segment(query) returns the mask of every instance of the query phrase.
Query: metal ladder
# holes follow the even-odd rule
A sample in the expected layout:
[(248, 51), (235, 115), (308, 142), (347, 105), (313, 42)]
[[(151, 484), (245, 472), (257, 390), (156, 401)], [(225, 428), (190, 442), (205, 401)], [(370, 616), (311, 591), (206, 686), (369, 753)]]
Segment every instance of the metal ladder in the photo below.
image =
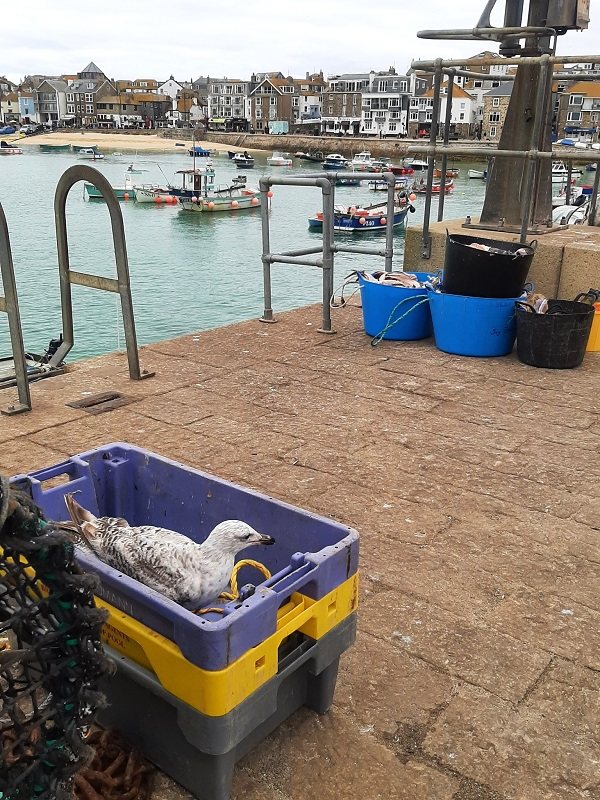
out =
[[(393, 255), (395, 188), (396, 176), (389, 172), (379, 173), (339, 172), (318, 177), (308, 174), (287, 177), (271, 176), (262, 177), (259, 182), (261, 194), (263, 286), (264, 308), (260, 322), (274, 323), (271, 286), (271, 264), (276, 263), (292, 264), (319, 268), (323, 271), (322, 300), (322, 324), (318, 331), (327, 334), (335, 333), (332, 327), (330, 303), (334, 290), (334, 254), (340, 252), (379, 256), (385, 258), (385, 271), (391, 271)], [(384, 248), (347, 246), (336, 244), (334, 238), (334, 210), (335, 184), (340, 177), (363, 181), (378, 180), (387, 182), (386, 235)], [(276, 253), (270, 252), (269, 196), (270, 186), (290, 186), (316, 187), (321, 189), (323, 206), (323, 236), (321, 245)], [(321, 258), (306, 258), (319, 253)]]
[[(55, 193), (54, 206), (61, 298), (61, 307), (63, 331), (63, 342), (49, 361), (50, 366), (56, 366), (61, 363), (74, 345), (74, 335), (71, 286), (78, 285), (119, 294), (121, 305), (130, 378), (134, 380), (149, 378), (156, 373), (145, 370), (140, 371), (139, 357), (131, 293), (130, 279), (123, 221), (120, 205), (108, 180), (96, 169), (86, 165), (78, 165), (68, 168), (60, 178)], [(74, 184), (82, 180), (90, 183), (98, 189), (107, 205), (110, 216), (117, 273), (116, 279), (75, 271), (70, 266), (66, 217), (65, 213), (67, 196)]]
[(31, 401), (22, 331), (10, 241), (5, 213), (0, 203), (0, 268), (4, 292), (4, 296), (0, 296), (0, 312), (7, 313), (19, 402), (11, 405), (5, 409), (1, 409), (1, 414), (12, 415), (31, 410)]

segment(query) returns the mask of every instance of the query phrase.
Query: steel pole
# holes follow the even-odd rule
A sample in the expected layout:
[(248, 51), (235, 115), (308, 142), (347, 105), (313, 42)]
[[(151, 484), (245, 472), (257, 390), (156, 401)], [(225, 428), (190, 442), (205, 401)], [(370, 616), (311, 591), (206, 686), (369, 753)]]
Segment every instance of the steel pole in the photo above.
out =
[[(449, 130), (451, 123), (452, 104), (454, 85), (454, 79), (455, 75), (453, 69), (448, 72), (448, 89), (446, 97), (446, 102), (443, 145), (446, 146), (449, 144)], [(438, 202), (438, 222), (443, 220), (443, 216), (445, 199), (445, 186), (448, 158), (447, 152), (443, 154), (441, 165), (441, 184)]]
[(597, 206), (598, 194), (600, 183), (600, 169), (597, 168), (595, 174), (592, 195), (590, 202), (590, 210), (588, 216), (588, 225), (597, 225), (595, 220), (597, 211)]
[[(432, 195), (433, 176), (435, 161), (435, 156), (429, 154), (428, 159), (428, 167), (422, 238), (422, 257), (429, 260), (431, 252), (431, 239), (429, 231)], [(439, 107), (442, 73), (442, 59), (436, 59), (436, 64), (434, 80), (433, 106), (430, 135), (430, 144), (435, 147), (436, 143), (438, 122), (439, 120)]]
[(386, 232), (385, 255), (384, 270), (391, 273), (393, 266), (394, 238), (395, 191), (395, 175), (392, 173), (384, 173), (383, 177), (388, 182), (387, 197), (387, 204), (386, 213), (387, 217), (386, 226)]
[(271, 282), (270, 239), (269, 212), (269, 200), (268, 193), (270, 189), (271, 181), (271, 177), (262, 177), (259, 182), (259, 186), (261, 194), (262, 250), (263, 280), (263, 314), (259, 321), (266, 323), (273, 323), (277, 321), (273, 318)]
[(322, 185), (323, 211), (323, 248), (322, 263), (323, 273), (322, 296), (322, 326), (318, 331), (327, 334), (334, 333), (331, 322), (331, 312), (330, 303), (334, 291), (333, 280), (334, 254), (334, 185), (327, 180), (327, 185)]

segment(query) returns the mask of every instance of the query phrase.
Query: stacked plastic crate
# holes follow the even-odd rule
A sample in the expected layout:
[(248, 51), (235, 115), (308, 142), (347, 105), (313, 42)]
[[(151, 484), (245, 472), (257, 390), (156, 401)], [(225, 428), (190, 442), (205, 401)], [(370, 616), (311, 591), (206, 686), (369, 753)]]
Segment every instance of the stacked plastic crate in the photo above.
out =
[(358, 534), (350, 528), (126, 444), (113, 444), (76, 456), (65, 462), (13, 480), (21, 488), (28, 491), (50, 520), (65, 519), (64, 493), (80, 490), (77, 500), (95, 514), (123, 517), (132, 525), (154, 524), (173, 529), (201, 543), (217, 523), (225, 519), (241, 519), (277, 540), (273, 547), (244, 551), (242, 558), (256, 558), (273, 573), (268, 581), (248, 566), (240, 569), (241, 597), (224, 605), (221, 613), (213, 612), (198, 616), (83, 552), (78, 559), (84, 568), (101, 576), (98, 603), (110, 612), (104, 631), (104, 642), (118, 669), (105, 687), (110, 704), (101, 719), (105, 724), (117, 726), (146, 756), (202, 800), (228, 800), (234, 766), (237, 760), (303, 704), (323, 714), (332, 703), (340, 654), (354, 642), (358, 599)]

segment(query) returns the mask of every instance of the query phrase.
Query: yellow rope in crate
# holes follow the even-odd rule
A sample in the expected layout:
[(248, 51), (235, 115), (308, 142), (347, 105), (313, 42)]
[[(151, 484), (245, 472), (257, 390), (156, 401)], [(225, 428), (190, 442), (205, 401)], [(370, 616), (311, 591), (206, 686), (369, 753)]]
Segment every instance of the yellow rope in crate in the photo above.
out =
[[(238, 584), (237, 579), (240, 569), (246, 566), (252, 567), (260, 571), (267, 580), (271, 577), (271, 573), (266, 566), (252, 559), (243, 559), (234, 566), (230, 579), (231, 592), (222, 592), (218, 598), (230, 601), (238, 600), (239, 596)], [(201, 615), (213, 612), (222, 614), (224, 611), (223, 607), (210, 607), (194, 611), (195, 614)]]

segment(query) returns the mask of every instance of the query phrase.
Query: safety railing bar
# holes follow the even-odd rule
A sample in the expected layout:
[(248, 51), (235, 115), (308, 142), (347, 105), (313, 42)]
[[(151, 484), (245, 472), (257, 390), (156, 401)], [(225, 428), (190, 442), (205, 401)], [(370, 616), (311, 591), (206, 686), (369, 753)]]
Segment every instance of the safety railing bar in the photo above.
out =
[(302, 248), (295, 250), (291, 250), (282, 252), (281, 255), (290, 256), (301, 256), (314, 254), (322, 252), (322, 246), (312, 246), (314, 247)]
[(323, 268), (323, 259), (304, 259), (300, 257), (287, 256), (283, 254), (270, 254), (264, 257), (270, 264), (279, 263)]
[(456, 40), (463, 40), (482, 39), (496, 41), (498, 37), (511, 36), (522, 38), (532, 35), (539, 36), (555, 36), (556, 30), (552, 28), (539, 26), (529, 26), (497, 27), (491, 26), (489, 27), (477, 27), (470, 29), (424, 30), (417, 32), (417, 37), (422, 39), (439, 40), (451, 39)]
[(336, 253), (346, 253), (377, 256), (386, 258), (387, 253), (387, 249), (383, 248), (379, 249), (366, 247), (339, 245), (337, 244), (333, 246)]
[[(476, 57), (468, 59), (469, 66), (483, 66), (502, 65), (517, 66), (521, 64), (539, 64), (541, 56), (499, 57)], [(592, 55), (550, 56), (550, 64), (585, 63), (600, 63), (600, 54)], [(415, 60), (411, 62), (411, 69), (433, 72), (436, 68), (437, 60)], [(442, 67), (464, 67), (466, 59), (442, 59)], [(497, 79), (490, 75), (489, 80)]]
[[(146, 370), (140, 371), (139, 357), (131, 293), (128, 261), (123, 220), (119, 202), (107, 178), (97, 170), (87, 165), (77, 165), (69, 168), (62, 175), (57, 185), (54, 201), (55, 223), (57, 243), (63, 327), (63, 342), (51, 359), (48, 365), (53, 366), (60, 364), (74, 345), (74, 333), (71, 288), (74, 281), (70, 268), (66, 216), (66, 203), (68, 194), (74, 184), (80, 181), (88, 181), (100, 191), (109, 211), (115, 256), (118, 292), (120, 296), (129, 372), (131, 379), (138, 380), (150, 377), (155, 374)], [(86, 275), (83, 285), (93, 288), (107, 289), (108, 284), (102, 285), (107, 280), (99, 276)], [(96, 286), (89, 283), (93, 279), (97, 281)], [(75, 273), (81, 278), (85, 273)]]
[(534, 159), (539, 158), (567, 161), (578, 161), (586, 163), (600, 162), (600, 150), (586, 150), (584, 155), (581, 150), (572, 153), (567, 152), (532, 150), (512, 150), (498, 149), (491, 147), (469, 147), (438, 144), (433, 145), (409, 145), (408, 150), (409, 154), (443, 155), (445, 153), (449, 155), (473, 155), (491, 157), (497, 156), (501, 157), (524, 158)]
[(9, 331), (19, 402), (1, 410), (3, 414), (11, 415), (31, 410), (31, 397), (27, 371), (25, 354), (12, 255), (8, 228), (3, 208), (0, 203), (0, 271), (4, 292), (1, 310), (8, 315)]
[(118, 294), (121, 291), (118, 280), (111, 278), (70, 270), (70, 280), (71, 284), (102, 290)]

